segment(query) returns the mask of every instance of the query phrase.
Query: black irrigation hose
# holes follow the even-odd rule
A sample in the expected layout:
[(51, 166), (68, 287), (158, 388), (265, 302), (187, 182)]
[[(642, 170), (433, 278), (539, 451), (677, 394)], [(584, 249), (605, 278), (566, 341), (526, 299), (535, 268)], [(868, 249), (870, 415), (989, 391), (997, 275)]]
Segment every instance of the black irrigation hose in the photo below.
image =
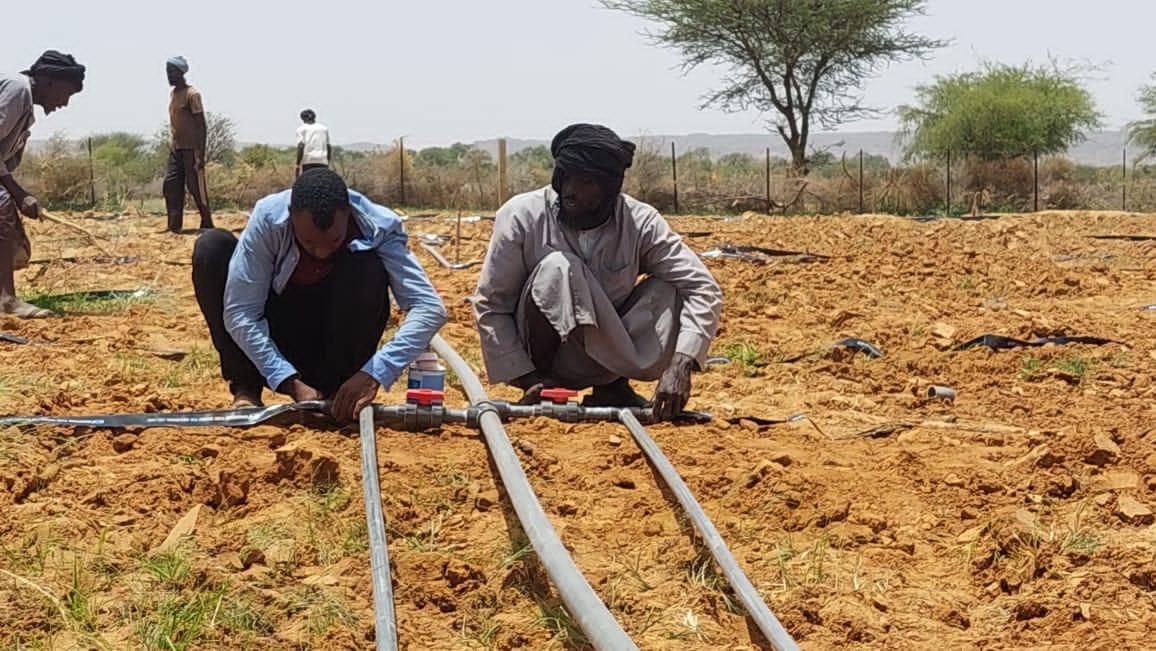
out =
[[(636, 650), (637, 648), (581, 573), (544, 512), (495, 410), (488, 410), (479, 420), (492, 459), (524, 531), (548, 576), (554, 584), (569, 613), (594, 647), (600, 651)], [(436, 335), (431, 345), (458, 377), (471, 403), (476, 406), (482, 406), (489, 402), (484, 387), (471, 368), (444, 339)]]
[[(883, 351), (873, 344), (863, 339), (851, 337), (839, 340), (832, 345), (833, 348), (847, 348), (864, 354), (871, 359), (878, 359), (885, 356)], [(788, 364), (798, 362), (820, 353), (812, 352), (807, 352), (789, 358), (778, 360), (778, 363)]]
[(661, 476), (687, 514), (711, 554), (722, 570), (748, 614), (762, 633), (777, 651), (796, 651), (798, 647), (795, 641), (769, 609), (758, 591), (744, 572), (713, 523), (707, 515), (673, 465), (634, 415), (628, 410), (621, 410), (620, 419)]
[(1098, 337), (1086, 336), (1063, 336), (1041, 337), (1030, 340), (1022, 340), (995, 334), (986, 334), (958, 345), (955, 350), (965, 350), (977, 347), (986, 347), (993, 351), (1029, 347), (1040, 347), (1051, 344), (1058, 345), (1078, 344), (1095, 345), (1104, 345), (1116, 343), (1123, 343), (1112, 340)]
[(359, 417), (363, 493), (366, 511), (371, 568), (375, 625), (376, 651), (397, 651), (398, 647), (396, 617), (390, 570), (379, 477), (374, 411), (371, 406), (363, 409)]
[(313, 401), (264, 407), (254, 407), (207, 411), (178, 413), (152, 413), (94, 416), (53, 417), (49, 416), (12, 416), (0, 418), (0, 427), (48, 425), (110, 429), (163, 427), (250, 427), (270, 422), (288, 414), (317, 413), (326, 413), (329, 406), (327, 402)]

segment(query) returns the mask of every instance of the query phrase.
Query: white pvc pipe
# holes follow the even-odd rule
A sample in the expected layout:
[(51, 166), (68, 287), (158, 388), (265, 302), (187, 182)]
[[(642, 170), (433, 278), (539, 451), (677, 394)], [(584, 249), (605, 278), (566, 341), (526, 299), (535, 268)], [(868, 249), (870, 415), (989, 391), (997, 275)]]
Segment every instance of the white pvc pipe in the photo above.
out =
[(677, 471), (642, 425), (630, 410), (620, 410), (620, 420), (629, 430), (637, 443), (660, 474), (690, 518), (697, 532), (720, 567), (751, 618), (777, 651), (797, 651), (798, 645), (766, 605), (758, 591), (743, 571), (716, 528)]
[(373, 406), (368, 406), (360, 412), (360, 434), (363, 490), (366, 510), (372, 577), (374, 607), (376, 651), (397, 651), (398, 645), (395, 613), (379, 480)]
[[(546, 572), (555, 586), (569, 613), (594, 647), (600, 651), (637, 651), (636, 647), (580, 572), (552, 526), (533, 491), (497, 413), (491, 411), (482, 414), (479, 422), (495, 466), (524, 531)], [(438, 336), (433, 339), (432, 347), (456, 374), (472, 404), (477, 405), (488, 400), (483, 386), (471, 368), (446, 341)]]

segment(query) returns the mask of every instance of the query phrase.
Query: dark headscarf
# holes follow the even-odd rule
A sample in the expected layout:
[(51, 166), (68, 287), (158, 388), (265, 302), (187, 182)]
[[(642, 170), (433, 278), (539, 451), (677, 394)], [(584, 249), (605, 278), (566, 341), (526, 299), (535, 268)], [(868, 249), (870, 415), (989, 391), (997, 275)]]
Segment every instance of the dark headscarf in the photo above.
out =
[(568, 173), (589, 173), (598, 178), (609, 200), (616, 200), (621, 190), (626, 170), (632, 166), (635, 144), (621, 139), (614, 131), (604, 126), (588, 124), (576, 124), (565, 128), (555, 136), (550, 147), (555, 164), (552, 186), (560, 194), (564, 175)]
[(44, 52), (28, 70), (22, 72), (26, 75), (45, 77), (73, 82), (82, 88), (85, 77), (86, 68), (77, 62), (73, 56), (53, 50), (49, 50)]

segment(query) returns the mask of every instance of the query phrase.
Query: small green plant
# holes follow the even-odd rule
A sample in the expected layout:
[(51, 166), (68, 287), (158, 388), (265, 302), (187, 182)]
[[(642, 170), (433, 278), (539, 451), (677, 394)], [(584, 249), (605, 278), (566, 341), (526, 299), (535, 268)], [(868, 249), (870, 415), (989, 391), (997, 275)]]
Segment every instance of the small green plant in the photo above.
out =
[(79, 559), (73, 558), (72, 584), (63, 601), (66, 611), (73, 622), (84, 631), (91, 633), (97, 630), (97, 618), (96, 611), (92, 602), (92, 596), (88, 587), (83, 580), (81, 565)]
[(760, 369), (766, 365), (761, 352), (757, 347), (752, 344), (745, 342), (729, 344), (725, 350), (725, 356), (729, 359), (740, 364), (743, 374), (748, 377), (753, 377), (758, 375)]
[(539, 625), (551, 631), (555, 640), (570, 646), (580, 646), (588, 643), (587, 639), (568, 612), (562, 604), (540, 605), (540, 614), (537, 621)]
[(976, 283), (975, 279), (971, 276), (964, 276), (959, 283), (959, 288), (967, 290), (969, 289), (973, 289), (976, 287)]
[(1102, 540), (1092, 531), (1083, 527), (1083, 514), (1087, 506), (1087, 501), (1083, 501), (1073, 514), (1072, 523), (1061, 544), (1061, 551), (1067, 554), (1075, 556), (1090, 556), (1102, 546)]
[(1091, 367), (1091, 362), (1084, 358), (1076, 357), (1058, 359), (1053, 363), (1054, 368), (1063, 373), (1074, 378), (1078, 382), (1082, 381), (1085, 375)]
[(149, 608), (149, 615), (137, 625), (137, 635), (145, 648), (172, 651), (183, 651), (197, 648), (207, 629), (213, 625), (215, 615), (219, 613), (226, 590), (216, 587), (208, 590), (197, 590), (187, 594), (168, 594), (154, 607)]
[(1030, 381), (1036, 378), (1040, 373), (1042, 368), (1042, 364), (1040, 360), (1031, 356), (1025, 356), (1022, 360), (1019, 374), (1021, 379)]
[(191, 567), (182, 554), (175, 552), (163, 552), (145, 559), (142, 563), (142, 570), (154, 580), (163, 586), (178, 589), (187, 585), (192, 577)]
[(438, 540), (442, 525), (442, 517), (439, 513), (430, 519), (427, 527), (421, 530), (407, 534), (405, 537), (413, 550), (421, 552), (431, 552), (438, 551), (440, 547)]
[(528, 543), (519, 548), (513, 550), (502, 559), (500, 566), (503, 570), (508, 569), (533, 553), (532, 546)]

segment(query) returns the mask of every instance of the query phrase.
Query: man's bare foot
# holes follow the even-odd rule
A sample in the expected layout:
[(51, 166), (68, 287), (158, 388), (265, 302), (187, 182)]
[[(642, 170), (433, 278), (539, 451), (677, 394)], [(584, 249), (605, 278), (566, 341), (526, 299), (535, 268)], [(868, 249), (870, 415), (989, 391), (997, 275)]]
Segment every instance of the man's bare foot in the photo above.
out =
[(11, 296), (7, 296), (0, 299), (0, 314), (26, 319), (44, 318), (55, 316), (55, 313), (49, 310), (40, 308), (27, 302), (21, 301)]
[(592, 393), (583, 400), (582, 407), (594, 407), (645, 408), (651, 406), (650, 402), (635, 392), (631, 387), (628, 380), (623, 377), (607, 385), (594, 386)]
[(248, 408), (255, 407), (263, 407), (264, 405), (259, 396), (255, 396), (247, 393), (239, 393), (234, 395), (234, 400), (231, 406), (232, 409)]

